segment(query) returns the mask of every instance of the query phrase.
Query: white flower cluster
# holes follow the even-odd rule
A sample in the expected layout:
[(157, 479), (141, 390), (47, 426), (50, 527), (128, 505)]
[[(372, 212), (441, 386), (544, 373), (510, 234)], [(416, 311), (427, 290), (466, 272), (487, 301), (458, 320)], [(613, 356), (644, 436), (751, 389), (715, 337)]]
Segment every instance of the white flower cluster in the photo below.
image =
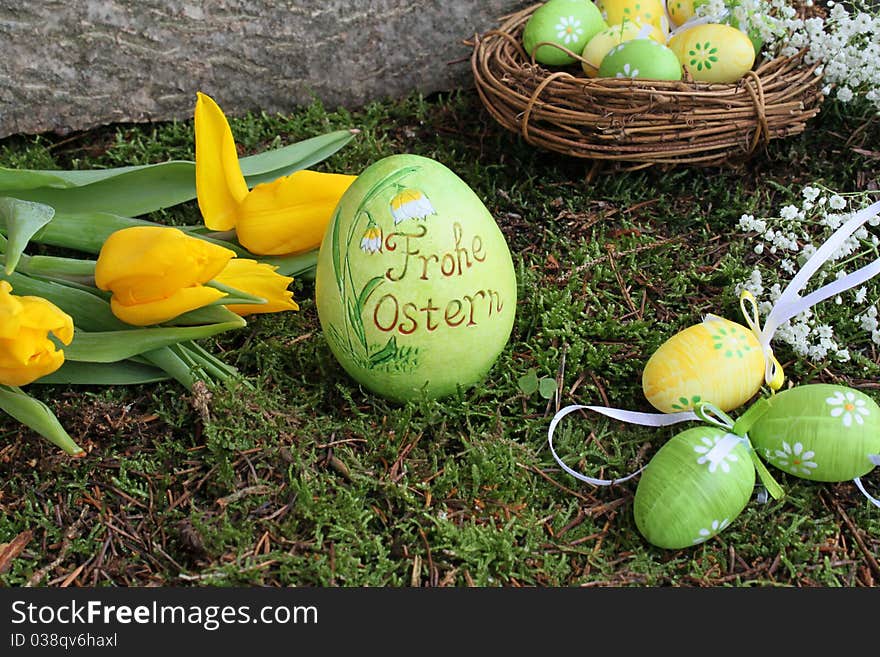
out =
[[(767, 56), (790, 56), (806, 48), (805, 61), (810, 64), (819, 63), (818, 73), (823, 74), (823, 93), (827, 96), (834, 90), (835, 97), (845, 104), (861, 96), (880, 111), (880, 9), (868, 0), (856, 0), (844, 3), (827, 0), (827, 17), (800, 18), (791, 0), (706, 0), (695, 9), (697, 16), (725, 17), (734, 25), (764, 41), (763, 54)], [(809, 7), (814, 3), (810, 0), (798, 4)]]
[[(755, 295), (761, 317), (767, 316), (787, 283), (825, 240), (856, 211), (870, 204), (872, 200), (866, 193), (838, 194), (822, 187), (813, 185), (803, 188), (801, 204), (784, 206), (777, 217), (757, 218), (751, 215), (742, 215), (738, 225), (741, 231), (756, 234), (754, 252), (765, 257), (752, 271), (748, 279), (735, 286), (737, 296), (745, 289)], [(833, 327), (824, 321), (821, 306), (805, 311), (783, 325), (776, 331), (775, 340), (788, 344), (796, 354), (814, 361), (821, 361), (830, 357), (842, 363), (851, 359), (850, 350), (836, 341)], [(847, 274), (846, 267), (857, 268), (866, 262), (863, 255), (876, 258), (880, 237), (863, 226), (844, 242), (815, 275), (801, 295), (822, 285), (828, 277), (841, 278)], [(878, 308), (880, 285), (871, 282), (829, 300), (824, 303), (845, 304), (853, 310), (853, 319), (870, 337), (874, 344), (880, 345), (880, 314)], [(880, 224), (880, 218), (876, 217), (867, 222), (871, 228)]]
[(859, 3), (849, 3), (850, 10), (846, 5), (829, 0), (827, 4), (829, 10), (826, 18), (815, 17), (806, 19), (794, 17), (784, 18), (779, 22), (783, 31), (779, 42), (779, 53), (783, 55), (793, 54), (802, 48), (808, 48), (806, 59), (808, 63), (820, 62), (826, 87), (822, 90), (827, 96), (836, 85), (836, 98), (845, 103), (852, 101), (856, 96), (862, 96), (880, 110), (880, 15), (857, 8)]

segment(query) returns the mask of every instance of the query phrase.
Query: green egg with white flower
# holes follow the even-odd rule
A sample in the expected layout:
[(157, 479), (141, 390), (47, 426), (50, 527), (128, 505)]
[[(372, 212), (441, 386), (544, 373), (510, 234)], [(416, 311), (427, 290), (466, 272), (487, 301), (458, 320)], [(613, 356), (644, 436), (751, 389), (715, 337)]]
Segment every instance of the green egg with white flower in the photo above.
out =
[(788, 473), (804, 479), (823, 482), (841, 482), (861, 477), (876, 467), (870, 456), (880, 454), (880, 408), (872, 398), (858, 390), (843, 386), (828, 384), (811, 384), (791, 388), (755, 402), (757, 420), (747, 430), (756, 451), (765, 461)]
[(533, 12), (525, 24), (522, 35), (523, 47), (530, 57), (534, 51), (536, 61), (549, 66), (562, 66), (574, 63), (576, 59), (554, 45), (543, 45), (535, 49), (539, 43), (548, 43), (557, 44), (572, 52), (580, 54), (584, 47), (593, 36), (608, 26), (595, 4), (589, 0), (550, 0)]
[(680, 80), (682, 76), (681, 64), (675, 54), (666, 46), (649, 39), (637, 39), (622, 43), (611, 49), (603, 59), (598, 72), (599, 77), (659, 80), (667, 80), (671, 81)]
[(494, 218), (474, 191), (450, 169), (430, 158), (407, 154), (390, 156), (376, 162), (359, 175), (339, 201), (321, 244), (316, 271), (316, 302), (318, 315), (327, 344), (342, 367), (365, 388), (396, 401), (443, 397), (475, 383), (485, 376), (510, 338), (517, 300), (517, 285), (510, 251)]
[(662, 446), (644, 469), (636, 491), (633, 510), (637, 527), (646, 540), (660, 548), (678, 549), (693, 546), (712, 538), (733, 522), (746, 506), (755, 487), (756, 475), (747, 440), (717, 427), (700, 426), (679, 433)]

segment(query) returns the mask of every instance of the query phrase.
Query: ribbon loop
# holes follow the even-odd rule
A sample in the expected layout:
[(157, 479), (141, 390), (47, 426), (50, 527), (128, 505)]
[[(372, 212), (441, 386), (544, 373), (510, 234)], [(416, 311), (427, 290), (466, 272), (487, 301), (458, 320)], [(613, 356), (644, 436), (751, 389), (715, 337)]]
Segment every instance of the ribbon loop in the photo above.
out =
[(600, 479), (581, 474), (564, 463), (555, 450), (553, 443), (553, 436), (558, 424), (566, 415), (579, 410), (589, 410), (627, 423), (645, 426), (660, 427), (699, 419), (695, 413), (690, 411), (675, 413), (645, 413), (607, 407), (584, 405), (570, 405), (559, 410), (551, 421), (548, 431), (548, 442), (551, 453), (559, 466), (567, 473), (580, 481), (596, 486), (609, 486), (629, 480), (640, 474), (644, 467), (623, 477), (612, 479)]
[(700, 402), (694, 406), (694, 414), (701, 420), (706, 423), (711, 424), (731, 432), (736, 422), (715, 405), (707, 402)]
[[(765, 335), (761, 327), (757, 302), (753, 294), (747, 290), (743, 290), (740, 295), (740, 308), (746, 323), (760, 344), (765, 360), (765, 382), (774, 392), (780, 389), (784, 382), (784, 375), (783, 368), (774, 355), (770, 341), (773, 335)], [(745, 308), (749, 304), (749, 309)]]

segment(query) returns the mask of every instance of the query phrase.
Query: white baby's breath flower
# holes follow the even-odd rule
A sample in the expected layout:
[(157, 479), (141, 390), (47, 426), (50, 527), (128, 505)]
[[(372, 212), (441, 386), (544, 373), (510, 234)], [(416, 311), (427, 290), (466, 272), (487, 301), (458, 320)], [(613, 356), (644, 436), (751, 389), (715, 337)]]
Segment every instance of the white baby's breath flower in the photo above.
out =
[(829, 202), (829, 207), (835, 210), (841, 210), (845, 208), (846, 204), (845, 200), (840, 196), (835, 194), (830, 197)]
[(842, 102), (846, 103), (851, 101), (854, 96), (853, 91), (849, 87), (843, 86), (838, 89), (836, 97)]
[(784, 219), (796, 219), (799, 214), (799, 210), (796, 206), (792, 205), (786, 205), (781, 209), (780, 213), (780, 217)]
[(806, 201), (811, 202), (816, 200), (820, 193), (820, 191), (817, 187), (807, 186), (802, 190), (802, 195)]

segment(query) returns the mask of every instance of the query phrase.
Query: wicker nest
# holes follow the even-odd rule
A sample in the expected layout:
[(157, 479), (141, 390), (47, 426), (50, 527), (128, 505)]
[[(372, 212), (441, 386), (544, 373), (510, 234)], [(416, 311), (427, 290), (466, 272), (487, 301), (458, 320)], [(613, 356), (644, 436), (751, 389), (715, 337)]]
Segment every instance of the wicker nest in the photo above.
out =
[(490, 114), (504, 127), (520, 135), (532, 145), (571, 156), (638, 169), (656, 164), (723, 165), (743, 162), (769, 141), (803, 132), (806, 121), (818, 113), (822, 98), (816, 67), (804, 64), (803, 54), (765, 61), (735, 84), (711, 84), (691, 81), (659, 81), (586, 77), (575, 64), (565, 70), (551, 71), (534, 62), (520, 44), (523, 27), (540, 3), (505, 17), (499, 28), (474, 37), (471, 64), (479, 96)]

